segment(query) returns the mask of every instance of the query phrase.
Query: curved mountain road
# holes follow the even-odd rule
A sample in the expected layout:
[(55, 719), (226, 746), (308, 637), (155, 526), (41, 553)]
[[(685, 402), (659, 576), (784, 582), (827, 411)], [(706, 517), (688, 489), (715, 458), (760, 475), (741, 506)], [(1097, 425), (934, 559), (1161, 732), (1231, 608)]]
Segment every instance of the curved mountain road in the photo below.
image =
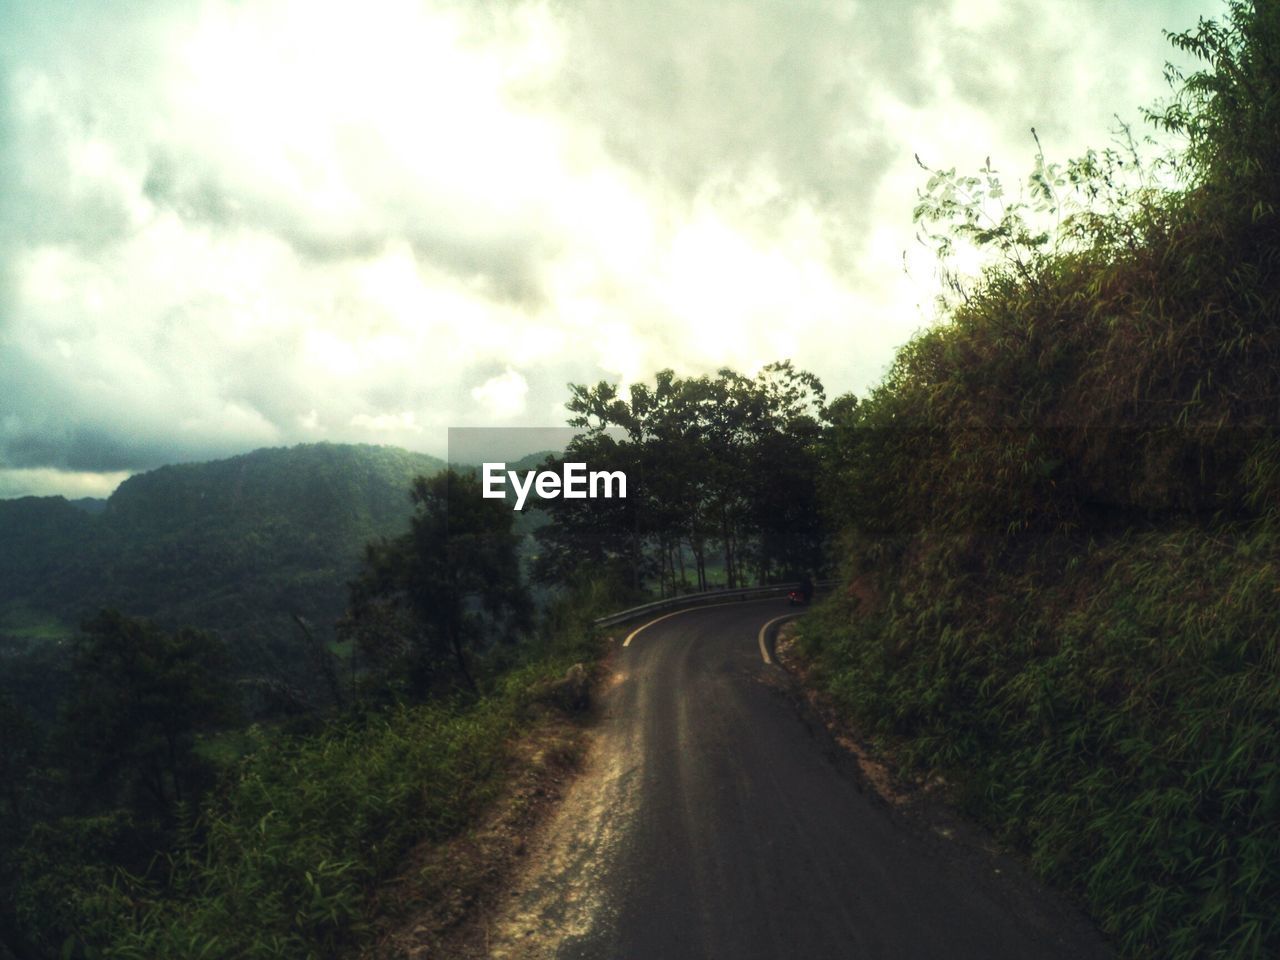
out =
[(855, 763), (798, 704), (788, 675), (761, 655), (760, 628), (788, 610), (785, 599), (690, 609), (641, 629), (612, 660), (613, 674), (599, 705), (604, 715), (586, 767), (543, 837), (503, 914), (490, 925), (490, 956), (620, 960), (827, 958), (940, 958), (980, 960), (1105, 957), (1109, 952), (1091, 926), (1057, 896), (1034, 885), (1016, 863), (915, 826), (861, 789)]

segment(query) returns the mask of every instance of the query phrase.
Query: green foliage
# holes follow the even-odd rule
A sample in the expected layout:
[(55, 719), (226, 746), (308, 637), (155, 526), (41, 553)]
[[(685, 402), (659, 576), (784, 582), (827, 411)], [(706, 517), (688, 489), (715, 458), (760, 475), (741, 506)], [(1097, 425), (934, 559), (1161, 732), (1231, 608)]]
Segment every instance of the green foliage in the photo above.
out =
[(468, 660), (477, 650), (492, 643), (513, 640), (530, 623), (531, 605), (521, 574), (511, 508), (503, 501), (483, 498), (479, 478), (450, 471), (414, 480), (412, 495), (415, 511), (408, 534), (368, 545), (364, 573), (351, 586), (351, 608), (345, 628), (373, 659), (386, 660), (386, 641), (404, 637), (404, 655), (412, 694), (422, 698), (437, 684), (443, 669), (456, 672), (473, 692), (478, 689)]
[(625, 582), (618, 576), (597, 575), (580, 577), (551, 600), (540, 617), (538, 634), (534, 645), (527, 655), (529, 661), (539, 665), (551, 675), (558, 675), (575, 662), (589, 662), (599, 655), (598, 633), (593, 620), (622, 608), (630, 597)]
[[(318, 444), (267, 450), (207, 463), (168, 466), (127, 479), (96, 516), (58, 497), (0, 501), (0, 589), (0, 640), (29, 657), (41, 655), (36, 633), (57, 635), (57, 623), (75, 624), (101, 607), (113, 607), (171, 628), (190, 623), (221, 634), (228, 643), (237, 674), (282, 679), (306, 692), (318, 687), (292, 618), (295, 613), (315, 624), (322, 644), (332, 638), (332, 624), (343, 612), (346, 582), (359, 572), (364, 543), (402, 531), (413, 510), (406, 493), (414, 476), (439, 469), (440, 460), (390, 447)], [(0, 682), (31, 709), (43, 704), (6, 680)]]
[(80, 898), (76, 942), (105, 958), (181, 957), (295, 958), (332, 956), (359, 940), (367, 917), (368, 895), (377, 882), (387, 877), (415, 841), (447, 838), (467, 825), (500, 782), (505, 741), (519, 718), (520, 698), (513, 694), (464, 707), (445, 704), (397, 709), (359, 721), (333, 722), (318, 736), (286, 739), (255, 729), (256, 744), (229, 776), (227, 788), (208, 801), (195, 828), (174, 852), (158, 860), (144, 876), (119, 873)]
[(629, 574), (633, 596), (654, 580), (662, 593), (687, 590), (691, 574), (695, 589), (707, 589), (711, 570), (720, 559), (727, 586), (800, 574), (821, 564), (824, 531), (816, 504), (817, 445), (825, 396), (818, 378), (783, 362), (769, 365), (752, 379), (725, 368), (714, 377), (678, 378), (671, 369), (658, 372), (653, 385), (633, 384), (625, 400), (613, 384), (572, 385), (571, 424), (583, 430), (561, 459), (625, 473), (629, 484), (626, 500), (591, 500), (589, 509), (574, 501), (550, 500), (539, 505), (556, 520), (536, 533), (541, 549), (534, 571), (544, 579), (572, 580), (579, 569)]
[[(464, 705), (439, 701), (426, 708), (296, 718), (291, 729), (226, 730), (234, 718), (226, 647), (216, 636), (183, 627), (172, 631), (106, 610), (87, 622), (74, 642), (42, 643), (35, 653), (60, 657), (66, 677), (63, 711), (47, 745), (20, 706), (0, 698), (0, 766), (7, 817), (0, 822), (0, 861), (13, 868), (0, 875), (0, 937), (22, 952), (69, 956), (326, 956), (359, 938), (370, 892), (415, 841), (448, 836), (467, 824), (498, 784), (505, 741), (529, 699), (528, 687), (569, 655), (588, 656), (590, 630), (571, 642), (548, 639), (486, 669), (487, 677), (505, 671), (500, 696)], [(477, 479), (449, 474), (412, 483), (411, 497), (389, 496), (364, 476), (351, 479), (357, 489), (333, 490), (330, 472), (288, 480), (277, 467), (334, 455), (346, 471), (350, 450), (322, 447), (242, 457), (234, 491), (222, 489), (227, 464), (182, 468), (133, 481), (101, 518), (136, 530), (145, 553), (183, 534), (193, 537), (184, 549), (206, 556), (230, 540), (205, 527), (219, 519), (232, 529), (243, 519), (255, 532), (305, 519), (308, 538), (325, 524), (330, 495), (342, 498), (337, 511), (363, 513), (362, 496), (387, 517), (413, 515), (408, 534), (373, 546), (374, 563), (356, 594), (401, 609), (400, 636), (434, 675), (442, 658), (474, 655), (522, 624), (527, 613), (509, 507), (481, 498)], [(330, 654), (295, 608), (286, 605), (335, 701), (345, 700)], [(17, 524), (35, 508), (79, 531), (79, 513), (57, 501), (23, 503), (0, 518)], [(208, 572), (214, 595), (235, 602), (236, 562)], [(297, 562), (315, 564), (318, 541), (293, 538)], [(11, 605), (10, 615), (26, 624), (39, 616), (39, 609)], [(327, 487), (319, 502), (296, 490), (320, 481)], [(34, 524), (30, 545), (36, 553), (50, 525)], [(375, 469), (380, 457), (356, 450), (356, 459)], [(390, 450), (391, 458), (419, 464), (425, 459)]]
[(91, 934), (98, 924), (112, 922), (116, 912), (109, 891), (116, 864), (128, 858), (127, 853), (138, 827), (126, 810), (113, 810), (103, 813), (61, 817), (35, 823), (22, 844), (8, 854), (13, 872), (13, 886), (5, 891), (12, 897), (10, 906), (16, 926), (22, 930), (37, 956), (59, 956), (67, 940)]
[(804, 622), (801, 636), (829, 690), (917, 774), (943, 770), (967, 807), (1028, 852), (1041, 873), (1078, 891), (1127, 956), (1253, 958), (1280, 952), (1280, 772), (1277, 573), (1280, 569), (1280, 448), (1274, 419), (1280, 386), (1280, 224), (1277, 220), (1280, 10), (1275, 4), (1232, 3), (1226, 21), (1171, 38), (1206, 62), (1155, 120), (1189, 138), (1177, 189), (1156, 190), (1129, 153), (1093, 155), (1061, 168), (1038, 159), (1027, 194), (1001, 210), (1003, 190), (989, 167), (974, 178), (934, 172), (917, 215), (962, 242), (984, 244), (997, 255), (979, 281), (956, 285), (946, 320), (906, 345), (884, 381), (866, 397), (833, 402), (823, 483), (835, 521), (846, 531), (847, 594)]
[(44, 954), (55, 953), (67, 935), (88, 929), (110, 917), (116, 908), (100, 891), (116, 870), (143, 869), (154, 851), (170, 843), (174, 826), (185, 821), (191, 801), (213, 782), (212, 766), (197, 752), (198, 737), (237, 720), (236, 699), (226, 677), (226, 651), (214, 637), (188, 629), (171, 632), (105, 610), (85, 624), (71, 656), (69, 695), (52, 736), (43, 737), (22, 711), (0, 697), (0, 781), (7, 808), (0, 824), (0, 860), (14, 868), (0, 875), (0, 934), (17, 927)]
[(8, 698), (0, 694), (0, 802), (7, 805), (7, 818), (0, 819), (0, 836), (4, 835), (20, 817), (23, 804), (22, 788), (30, 770), (35, 763), (40, 749), (40, 739), (29, 716)]
[(1226, 16), (1220, 21), (1202, 19), (1195, 30), (1168, 35), (1173, 46), (1193, 55), (1207, 67), (1187, 77), (1170, 68), (1169, 80), (1180, 85), (1177, 98), (1162, 108), (1146, 112), (1149, 118), (1164, 129), (1185, 135), (1188, 141), (1187, 160), (1205, 185), (1239, 199), (1251, 198), (1250, 213), (1255, 219), (1275, 217), (1274, 199), (1280, 170), (1280, 55), (1274, 38), (1280, 33), (1280, 9), (1268, 0), (1229, 0)]
[(143, 806), (166, 812), (190, 794), (190, 783), (200, 775), (194, 750), (196, 734), (230, 724), (236, 717), (232, 690), (226, 679), (227, 659), (224, 647), (211, 635), (188, 629), (166, 634), (148, 622), (129, 619), (114, 611), (104, 611), (85, 624), (72, 667), (73, 686), (60, 731), (81, 789), (94, 795), (98, 803), (111, 796), (136, 809)]
[[(218, 645), (189, 629), (171, 633), (107, 612), (86, 625), (76, 662), (76, 687), (63, 729), (63, 751), (41, 757), (35, 730), (18, 709), (0, 699), (0, 771), (12, 777), (0, 801), (11, 795), (13, 816), (0, 822), (0, 860), (14, 868), (0, 875), (0, 937), (38, 955), (78, 958), (200, 957), (331, 957), (363, 941), (376, 888), (401, 866), (410, 846), (448, 839), (471, 824), (503, 783), (509, 741), (529, 719), (536, 692), (573, 663), (594, 658), (599, 652), (591, 620), (612, 597), (607, 585), (585, 580), (552, 604), (537, 636), (502, 661), (484, 663), (489, 695), (310, 719), (300, 734), (262, 726), (192, 738), (219, 716), (223, 695), (209, 669)], [(455, 585), (515, 571), (504, 548), (488, 554), (481, 543), (438, 544), (456, 566)], [(187, 775), (216, 758), (222, 767), (220, 783), (196, 796)], [(460, 513), (449, 512), (454, 534), (510, 524), (510, 510), (465, 524)], [(432, 494), (448, 489), (443, 479), (419, 484), (425, 522), (434, 522)]]
[(899, 567), (893, 593), (871, 603), (864, 588), (817, 612), (802, 624), (802, 642), (823, 667), (825, 684), (866, 729), (898, 748), (908, 772), (940, 771), (959, 785), (961, 801), (1009, 842), (1027, 850), (1041, 875), (1078, 891), (1127, 956), (1232, 957), (1270, 956), (1280, 942), (1280, 921), (1269, 906), (1280, 901), (1280, 681), (1280, 611), (1275, 602), (1280, 546), (1270, 531), (1187, 526), (1125, 535), (1067, 557), (1051, 542), (1018, 565), (984, 575), (961, 563), (945, 571), (922, 560)]

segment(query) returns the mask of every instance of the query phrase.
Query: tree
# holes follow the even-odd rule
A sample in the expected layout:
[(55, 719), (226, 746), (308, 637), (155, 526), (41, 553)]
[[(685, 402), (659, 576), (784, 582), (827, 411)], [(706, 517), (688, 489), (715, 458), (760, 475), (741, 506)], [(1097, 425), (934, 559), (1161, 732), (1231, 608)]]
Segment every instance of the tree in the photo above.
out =
[(27, 714), (7, 696), (0, 694), (0, 804), (4, 804), (5, 814), (0, 823), (0, 838), (6, 828), (21, 822), (23, 810), (22, 794), (28, 774), (35, 761), (39, 748), (36, 730)]
[[(509, 641), (530, 625), (531, 603), (521, 574), (511, 507), (503, 499), (484, 499), (479, 478), (449, 470), (429, 478), (417, 477), (410, 492), (415, 508), (408, 533), (367, 546), (364, 571), (351, 586), (351, 624), (377, 620), (378, 629), (353, 628), (357, 639), (376, 640), (386, 649), (361, 650), (370, 661), (399, 660), (407, 669), (409, 685), (416, 696), (424, 697), (444, 674), (454, 672), (473, 692), (478, 689), (471, 663), (474, 654), (493, 642)], [(382, 626), (390, 622), (403, 624), (409, 631), (402, 656), (388, 655), (393, 644)]]
[(1165, 130), (1186, 135), (1189, 164), (1202, 181), (1235, 198), (1247, 198), (1252, 219), (1274, 218), (1280, 175), (1280, 7), (1270, 0), (1230, 0), (1226, 16), (1220, 21), (1201, 19), (1196, 29), (1167, 35), (1174, 47), (1191, 54), (1207, 67), (1186, 77), (1173, 66), (1166, 69), (1168, 81), (1183, 84), (1173, 102), (1145, 112), (1149, 120)]
[(534, 535), (539, 545), (533, 568), (533, 576), (540, 581), (572, 584), (600, 574), (620, 582), (630, 581), (633, 594), (641, 577), (650, 571), (640, 551), (640, 520), (643, 512), (646, 530), (650, 529), (653, 518), (648, 508), (651, 499), (641, 480), (644, 469), (637, 458), (638, 449), (634, 444), (618, 443), (612, 435), (603, 432), (578, 435), (567, 447), (562, 457), (548, 459), (544, 469), (558, 471), (564, 462), (586, 462), (592, 470), (621, 471), (629, 478), (628, 497), (585, 501), (560, 497), (535, 501), (533, 505), (550, 515), (552, 522), (539, 528)]
[(662, 594), (688, 588), (686, 558), (691, 558), (697, 589), (706, 589), (711, 548), (718, 545), (726, 584), (732, 587), (779, 573), (793, 576), (820, 566), (824, 528), (816, 497), (817, 461), (825, 395), (817, 377), (783, 362), (768, 365), (753, 378), (723, 368), (713, 377), (678, 378), (671, 369), (658, 372), (652, 386), (638, 382), (623, 399), (615, 384), (571, 385), (570, 425), (582, 430), (563, 459), (588, 461), (593, 467), (624, 470), (631, 479), (627, 501), (613, 504), (596, 500), (589, 509), (553, 500), (541, 505), (555, 520), (537, 534), (544, 549), (537, 570), (544, 579), (555, 579), (585, 560), (594, 567), (629, 564), (634, 589), (655, 578)]
[(187, 627), (168, 634), (147, 621), (132, 619), (114, 610), (105, 610), (84, 624), (74, 660), (71, 698), (62, 718), (62, 734), (68, 756), (77, 760), (78, 776), (90, 789), (83, 796), (114, 790), (117, 802), (169, 812), (175, 804), (190, 799), (191, 788), (201, 772), (193, 751), (197, 734), (229, 723), (235, 715), (232, 689), (225, 675), (228, 660), (224, 646), (216, 637)]

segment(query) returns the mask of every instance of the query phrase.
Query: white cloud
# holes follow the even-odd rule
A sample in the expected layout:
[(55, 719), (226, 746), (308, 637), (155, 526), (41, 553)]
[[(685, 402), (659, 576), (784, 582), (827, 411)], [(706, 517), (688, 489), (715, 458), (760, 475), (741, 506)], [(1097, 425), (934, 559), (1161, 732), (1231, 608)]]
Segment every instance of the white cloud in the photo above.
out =
[(421, 428), (416, 421), (416, 415), (411, 411), (403, 411), (398, 414), (385, 414), (373, 416), (365, 414), (358, 414), (352, 417), (350, 422), (352, 426), (377, 432), (421, 432)]
[(488, 416), (498, 422), (517, 416), (524, 412), (526, 399), (529, 389), (527, 381), (519, 372), (508, 367), (502, 374), (490, 378), (479, 386), (471, 390), (471, 396)]
[(0, 468), (0, 499), (28, 496), (63, 496), (69, 499), (108, 497), (122, 481), (129, 476), (128, 472), (92, 472), (66, 471), (44, 468), (10, 469)]
[(915, 247), (910, 213), (921, 178), (913, 152), (940, 166), (976, 167), (987, 154), (1013, 178), (1029, 167), (1032, 123), (1057, 158), (1104, 140), (1112, 111), (1131, 112), (1160, 92), (1160, 63), (1169, 53), (1158, 31), (1218, 10), (1211, 0), (1115, 5), (1096, 0), (903, 0), (902, 4), (689, 4), (669, 0), (563, 5), (536, 0), (481, 5), (383, 0), (356, 8), (335, 2), (212, 0), (148, 6), (33, 0), (11, 4), (0, 59), (7, 114), (0, 173), (19, 188), (0, 195), (0, 395), (7, 406), (0, 461), (14, 468), (117, 471), (307, 439), (394, 441), (441, 454), (449, 423), (541, 423), (565, 401), (565, 382), (646, 378), (662, 366), (693, 374), (731, 365), (747, 372), (783, 356), (820, 374), (832, 392), (868, 386), (930, 312), (934, 269)]

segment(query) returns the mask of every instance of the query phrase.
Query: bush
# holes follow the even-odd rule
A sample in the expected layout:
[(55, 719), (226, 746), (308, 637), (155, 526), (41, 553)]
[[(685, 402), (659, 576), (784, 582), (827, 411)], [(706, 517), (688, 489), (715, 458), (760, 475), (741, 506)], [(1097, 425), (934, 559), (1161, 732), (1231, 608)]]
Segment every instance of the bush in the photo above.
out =
[(80, 904), (83, 910), (104, 900), (111, 909), (94, 910), (78, 941), (86, 956), (121, 958), (173, 956), (258, 958), (331, 956), (360, 938), (369, 892), (394, 868), (414, 841), (449, 837), (465, 827), (499, 786), (506, 741), (517, 720), (518, 697), (507, 695), (465, 707), (437, 705), (397, 709), (359, 721), (333, 724), (316, 737), (289, 739), (254, 731), (256, 743), (235, 769), (227, 788), (208, 804), (183, 843), (140, 878), (121, 872)]
[[(945, 770), (966, 807), (1026, 850), (1041, 873), (1076, 890), (1129, 956), (1245, 958), (1280, 954), (1280, 821), (1280, 681), (1277, 677), (1280, 451), (1275, 414), (1280, 380), (1280, 223), (1275, 215), (1280, 182), (1280, 6), (1231, 3), (1225, 20), (1172, 38), (1207, 63), (1153, 119), (1188, 136), (1181, 189), (1121, 194), (1108, 210), (1076, 210), (1057, 240), (1029, 229), (1015, 215), (982, 230), (978, 212), (924, 198), (921, 216), (951, 218), (963, 237), (995, 245), (1002, 258), (970, 289), (962, 289), (945, 322), (906, 345), (883, 383), (862, 401), (845, 401), (831, 435), (826, 488), (846, 529), (849, 593), (803, 623), (802, 640), (829, 691), (868, 729), (897, 748), (908, 770)], [(1087, 196), (1115, 195), (1097, 162), (1076, 163), (1060, 177), (1040, 160), (1031, 188), (1045, 196), (1075, 176)], [(932, 181), (945, 198), (964, 186), (982, 194), (987, 176), (959, 180), (949, 170)]]

